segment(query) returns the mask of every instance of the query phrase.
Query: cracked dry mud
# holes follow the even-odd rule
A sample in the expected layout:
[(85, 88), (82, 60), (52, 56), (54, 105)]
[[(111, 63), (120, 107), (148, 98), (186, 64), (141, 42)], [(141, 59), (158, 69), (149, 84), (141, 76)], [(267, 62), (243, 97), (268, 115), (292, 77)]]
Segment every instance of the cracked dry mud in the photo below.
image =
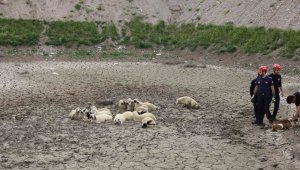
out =
[[(282, 133), (272, 133), (269, 129), (261, 130), (250, 123), (253, 116), (252, 107), (249, 101), (248, 91), (249, 81), (256, 76), (254, 72), (232, 68), (224, 68), (210, 65), (206, 68), (185, 68), (180, 65), (166, 65), (148, 62), (142, 63), (123, 62), (116, 64), (112, 62), (53, 62), (38, 61), (30, 63), (16, 62), (0, 63), (1, 84), (0, 99), (1, 103), (0, 112), (0, 169), (137, 169), (266, 169), (293, 169), (300, 167), (297, 159), (289, 160), (282, 154), (282, 150), (289, 147), (289, 143), (282, 139)], [(73, 108), (86, 106), (88, 102), (95, 102), (99, 100), (112, 99), (115, 103), (120, 99), (129, 97), (149, 101), (161, 107), (155, 114), (158, 118), (156, 128), (142, 129), (139, 123), (129, 121), (120, 127), (110, 122), (99, 124), (70, 120), (67, 115)], [(200, 110), (191, 110), (174, 105), (176, 98), (187, 94), (200, 102)], [(293, 83), (299, 83), (297, 79), (286, 78), (286, 82)], [(118, 113), (118, 109), (114, 106), (110, 106), (114, 115)]]

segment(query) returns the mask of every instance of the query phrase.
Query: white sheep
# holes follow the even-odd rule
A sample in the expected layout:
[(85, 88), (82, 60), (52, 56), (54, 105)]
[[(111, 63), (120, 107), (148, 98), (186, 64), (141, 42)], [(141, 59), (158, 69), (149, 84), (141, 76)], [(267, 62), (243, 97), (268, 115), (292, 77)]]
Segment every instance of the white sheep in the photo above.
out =
[(124, 100), (119, 100), (118, 104), (118, 108), (119, 106), (120, 110), (125, 111), (127, 110), (127, 105), (128, 105), (126, 101)]
[(142, 119), (142, 128), (146, 128), (148, 125), (152, 125), (156, 126), (156, 122), (150, 117), (144, 117), (146, 118)]
[(125, 120), (133, 120), (133, 112), (129, 111), (127, 111), (123, 113), (123, 115), (125, 118)]
[(156, 120), (156, 118), (153, 114), (148, 112), (140, 115), (136, 112), (138, 111), (134, 111), (133, 113), (133, 117), (134, 121), (141, 122), (142, 122), (142, 121), (144, 118), (149, 117), (153, 119), (154, 120)]
[(112, 116), (112, 114), (110, 110), (111, 109), (105, 108), (98, 108), (95, 106), (91, 106), (90, 109), (91, 112), (93, 112), (93, 114), (98, 115), (102, 114), (106, 114)]
[(200, 106), (199, 105), (194, 99), (188, 96), (185, 96), (181, 97), (176, 100), (176, 104), (181, 104), (185, 107), (195, 109), (199, 109)]
[(122, 114), (117, 114), (114, 119), (114, 123), (118, 125), (122, 125), (125, 121), (126, 119), (124, 115)]
[(134, 111), (134, 105), (135, 107), (134, 103), (134, 100), (133, 100), (130, 98), (129, 97), (126, 101), (127, 105), (127, 111)]
[(159, 108), (153, 104), (149, 102), (142, 102), (136, 99), (133, 100), (134, 104), (134, 110), (137, 111), (137, 108), (141, 106), (146, 107), (147, 107), (148, 111), (151, 112), (155, 111)]
[(86, 116), (89, 111), (87, 108), (80, 109), (79, 107), (75, 109), (75, 113), (73, 110), (69, 113), (69, 117), (73, 120), (86, 120)]
[[(78, 106), (76, 109), (72, 110), (71, 111), (69, 114), (69, 118), (73, 120), (75, 118), (75, 114), (78, 114), (79, 114), (80, 110), (80, 109)], [(77, 116), (78, 115), (76, 115), (76, 116)]]
[(110, 109), (106, 108), (100, 108), (102, 109), (97, 109), (97, 113), (98, 115), (103, 114), (109, 115), (112, 116), (112, 111), (111, 113)]
[(107, 114), (98, 114), (100, 115), (95, 115), (96, 119), (92, 120), (92, 122), (99, 123), (101, 123), (107, 121), (112, 121), (112, 116)]
[(149, 112), (148, 107), (146, 105), (142, 105), (140, 106), (136, 109), (136, 110), (139, 115)]

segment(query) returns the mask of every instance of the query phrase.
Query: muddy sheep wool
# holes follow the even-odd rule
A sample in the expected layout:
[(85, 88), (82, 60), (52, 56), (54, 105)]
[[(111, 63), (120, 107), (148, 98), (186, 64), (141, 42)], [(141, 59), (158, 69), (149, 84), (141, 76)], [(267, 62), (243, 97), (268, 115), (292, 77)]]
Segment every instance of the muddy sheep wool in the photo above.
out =
[(76, 109), (72, 110), (69, 114), (69, 118), (73, 120), (74, 118), (75, 120), (75, 116), (77, 118), (79, 114), (80, 110), (80, 109), (78, 106)]
[(147, 128), (148, 125), (152, 125), (156, 126), (156, 124), (155, 119), (154, 121), (151, 117), (147, 117), (143, 119), (142, 122), (142, 128)]
[(151, 112), (155, 111), (159, 108), (153, 104), (149, 102), (142, 102), (136, 99), (132, 100), (134, 101), (134, 110), (137, 111), (137, 108), (141, 106), (145, 107), (149, 110), (147, 111)]
[(156, 118), (153, 114), (148, 112), (140, 115), (136, 112), (138, 111), (134, 111), (133, 113), (133, 117), (134, 121), (141, 122), (142, 122), (142, 121), (144, 118), (149, 117), (153, 119), (154, 120), (156, 120)]
[(135, 107), (134, 103), (134, 100), (133, 100), (130, 98), (129, 97), (126, 101), (127, 105), (127, 111), (134, 111), (134, 105)]
[(70, 112), (69, 117), (73, 120), (86, 120), (87, 118), (86, 116), (89, 112), (90, 111), (86, 108), (82, 108), (82, 109), (78, 107), (78, 108), (75, 109), (75, 113), (73, 110)]
[(199, 104), (192, 98), (188, 96), (184, 96), (182, 97), (181, 97), (176, 100), (176, 104), (178, 105), (179, 104), (183, 105), (185, 107), (195, 109), (199, 109)]
[(120, 110), (123, 111), (127, 111), (127, 105), (128, 105), (126, 101), (124, 100), (119, 100), (118, 104), (117, 104)]

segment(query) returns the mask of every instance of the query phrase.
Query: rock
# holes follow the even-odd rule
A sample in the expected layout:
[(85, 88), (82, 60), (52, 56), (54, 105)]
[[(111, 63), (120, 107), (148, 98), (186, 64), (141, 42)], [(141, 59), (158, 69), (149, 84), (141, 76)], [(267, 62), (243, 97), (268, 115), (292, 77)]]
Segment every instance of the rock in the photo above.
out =
[(197, 63), (190, 61), (188, 61), (184, 63), (183, 67), (187, 68), (198, 67)]
[(2, 5), (6, 5), (7, 4), (7, 0), (0, 0), (0, 4)]
[(291, 148), (287, 148), (283, 150), (283, 154), (286, 158), (290, 160), (294, 159), (294, 154), (292, 149)]
[(21, 72), (17, 72), (17, 74), (21, 75), (25, 75), (30, 73), (27, 71), (23, 71)]
[(266, 157), (265, 157), (258, 159), (262, 162), (264, 162), (268, 160)]
[(105, 106), (108, 105), (112, 105), (113, 104), (113, 100), (109, 99), (105, 99), (101, 100), (97, 100), (96, 103), (96, 104)]
[(177, 12), (182, 10), (181, 6), (179, 5), (173, 5), (169, 7), (169, 11), (170, 10), (173, 12)]
[(201, 68), (207, 68), (206, 64), (199, 64), (198, 66)]

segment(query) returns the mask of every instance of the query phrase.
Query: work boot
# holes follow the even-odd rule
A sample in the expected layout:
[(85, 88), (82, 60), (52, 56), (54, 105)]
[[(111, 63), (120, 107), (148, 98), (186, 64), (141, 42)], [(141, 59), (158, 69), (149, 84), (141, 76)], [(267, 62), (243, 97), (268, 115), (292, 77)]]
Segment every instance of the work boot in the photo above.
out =
[(254, 124), (258, 124), (258, 122), (256, 121), (254, 121), (250, 123)]
[(265, 125), (266, 124), (261, 123), (259, 124), (258, 125), (260, 129), (264, 129)]

